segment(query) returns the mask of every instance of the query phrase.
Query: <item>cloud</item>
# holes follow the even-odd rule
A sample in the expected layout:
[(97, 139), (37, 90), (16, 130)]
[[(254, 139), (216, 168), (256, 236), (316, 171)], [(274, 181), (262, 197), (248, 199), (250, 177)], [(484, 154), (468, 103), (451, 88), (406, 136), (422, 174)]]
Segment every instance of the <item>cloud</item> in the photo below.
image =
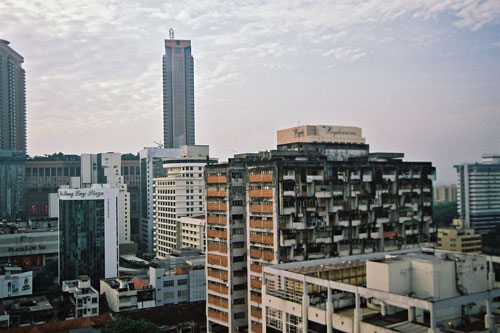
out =
[[(168, 37), (168, 29), (173, 26), (177, 38), (192, 39), (195, 62), (195, 87), (197, 101), (224, 100), (225, 96), (215, 96), (214, 91), (219, 87), (230, 87), (252, 81), (248, 78), (261, 69), (275, 74), (301, 69), (301, 64), (319, 62), (319, 68), (329, 68), (370, 58), (375, 53), (371, 49), (380, 42), (389, 45), (396, 42), (386, 27), (395, 22), (412, 24), (438, 20), (443, 16), (449, 28), (459, 31), (477, 31), (487, 26), (497, 26), (500, 21), (500, 2), (496, 0), (370, 0), (363, 1), (293, 0), (231, 2), (207, 0), (190, 0), (173, 2), (130, 0), (61, 0), (2, 0), (0, 4), (0, 21), (2, 25), (2, 38), (11, 40), (11, 46), (25, 56), (28, 82), (28, 119), (30, 131), (42, 137), (44, 128), (52, 130), (70, 127), (81, 130), (91, 127), (113, 132), (118, 124), (132, 130), (134, 124), (154, 123), (156, 129), (161, 126), (161, 71), (162, 39)], [(141, 146), (159, 135), (150, 133), (153, 129), (148, 127), (140, 131), (130, 130), (125, 137), (117, 138), (116, 147), (126, 147), (135, 144)], [(59, 142), (30, 136), (29, 149), (51, 152)], [(420, 38), (409, 37), (409, 43), (432, 43), (435, 36), (431, 34)], [(86, 140), (76, 139), (71, 144), (85, 146)]]

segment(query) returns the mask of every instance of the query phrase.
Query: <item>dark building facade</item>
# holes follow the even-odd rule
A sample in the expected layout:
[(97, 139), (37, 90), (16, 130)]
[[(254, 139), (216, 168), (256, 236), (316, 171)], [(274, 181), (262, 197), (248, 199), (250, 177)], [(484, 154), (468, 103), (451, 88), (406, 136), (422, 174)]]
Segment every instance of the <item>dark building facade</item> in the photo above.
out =
[(45, 217), (49, 215), (48, 202), (48, 197), (49, 193), (56, 193), (61, 185), (70, 185), (70, 177), (79, 177), (81, 172), (80, 160), (80, 156), (76, 155), (64, 155), (60, 154), (46, 157), (36, 157), (28, 159), (25, 166), (25, 203), (24, 210), (27, 217)]
[(0, 40), (0, 150), (20, 150), (26, 152), (26, 105), (25, 82), (25, 71), (21, 66), (24, 61), (23, 57), (11, 48), (8, 41)]
[(25, 166), (26, 156), (24, 151), (8, 150), (0, 150), (0, 219), (13, 220), (24, 217), (24, 204)]
[(140, 212), (140, 163), (138, 155), (136, 159), (124, 159), (122, 154), (121, 173), (130, 195), (130, 216), (131, 236), (131, 240), (137, 243), (139, 242), (139, 234)]

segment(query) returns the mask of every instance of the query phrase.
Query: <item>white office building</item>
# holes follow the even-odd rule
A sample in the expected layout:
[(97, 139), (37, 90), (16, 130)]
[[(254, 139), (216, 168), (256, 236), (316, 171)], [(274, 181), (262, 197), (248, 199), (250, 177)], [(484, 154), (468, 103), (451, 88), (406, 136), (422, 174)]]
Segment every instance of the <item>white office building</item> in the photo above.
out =
[(205, 301), (206, 297), (205, 264), (205, 255), (200, 255), (192, 257), (172, 257), (161, 261), (160, 267), (149, 267), (149, 277), (150, 283), (155, 290), (156, 300), (156, 306), (161, 306), (169, 304), (188, 303), (201, 301)]
[(208, 146), (182, 146), (182, 156), (178, 158), (167, 158), (163, 159), (163, 166), (166, 172), (164, 177), (154, 179), (153, 192), (153, 203), (154, 241), (156, 258), (164, 258), (175, 249), (179, 248), (180, 242), (182, 238), (181, 233), (178, 229), (178, 221), (180, 217), (191, 217), (204, 215), (204, 170), (209, 152)]
[(470, 164), (466, 163), (455, 166), (457, 173), (457, 195), (458, 211), (462, 220), (466, 221), (465, 228), (472, 228), (481, 233), (486, 233), (495, 229), (496, 226), (500, 224), (500, 154), (487, 154), (483, 156), (482, 163), (478, 163)]

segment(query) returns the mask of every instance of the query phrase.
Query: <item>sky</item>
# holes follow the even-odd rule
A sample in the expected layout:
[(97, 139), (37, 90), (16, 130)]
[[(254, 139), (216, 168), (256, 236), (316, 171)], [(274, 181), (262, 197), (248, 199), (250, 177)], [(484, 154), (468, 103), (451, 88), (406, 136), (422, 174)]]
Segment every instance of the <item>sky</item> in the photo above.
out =
[(10, 46), (24, 56), (27, 85), (27, 118), (28, 154), (32, 156), (61, 152), (71, 154), (106, 152), (137, 152), (162, 140), (162, 56), (169, 29), (174, 28), (176, 39), (191, 39), (195, 65), (195, 98), (196, 144), (209, 144), (211, 155), (224, 160), (236, 153), (261, 151), (276, 148), (276, 130), (306, 124), (360, 126), (372, 152), (404, 152), (406, 161), (431, 161), (437, 168), (437, 184), (455, 183), (454, 164), (479, 161), (483, 153), (500, 153), (500, 0), (319, 0), (227, 1), (205, 0), (164, 1), (150, 0), (57, 0), (1, 0), (0, 5), (0, 38), (11, 41)]

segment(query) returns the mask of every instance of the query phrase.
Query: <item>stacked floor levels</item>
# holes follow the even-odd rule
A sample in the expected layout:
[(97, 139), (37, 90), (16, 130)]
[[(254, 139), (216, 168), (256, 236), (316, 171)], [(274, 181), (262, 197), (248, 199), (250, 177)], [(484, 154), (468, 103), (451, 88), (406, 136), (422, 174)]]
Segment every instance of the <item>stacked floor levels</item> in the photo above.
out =
[[(208, 294), (207, 301), (208, 329), (215, 331), (219, 325), (232, 331), (240, 327), (234, 325), (242, 315), (235, 310), (235, 304), (246, 302), (249, 332), (262, 332), (262, 267), (265, 265), (418, 247), (435, 240), (435, 227), (432, 221), (432, 181), (435, 171), (430, 162), (402, 162), (403, 154), (369, 154), (366, 144), (296, 143), (278, 146), (279, 150), (238, 156), (226, 164), (206, 166), (207, 204), (207, 274)], [(246, 249), (248, 284), (246, 299), (242, 300), (233, 293), (240, 271), (232, 267)], [(237, 210), (241, 204), (244, 208), (242, 217)], [(245, 243), (241, 244), (241, 234), (245, 235)]]

